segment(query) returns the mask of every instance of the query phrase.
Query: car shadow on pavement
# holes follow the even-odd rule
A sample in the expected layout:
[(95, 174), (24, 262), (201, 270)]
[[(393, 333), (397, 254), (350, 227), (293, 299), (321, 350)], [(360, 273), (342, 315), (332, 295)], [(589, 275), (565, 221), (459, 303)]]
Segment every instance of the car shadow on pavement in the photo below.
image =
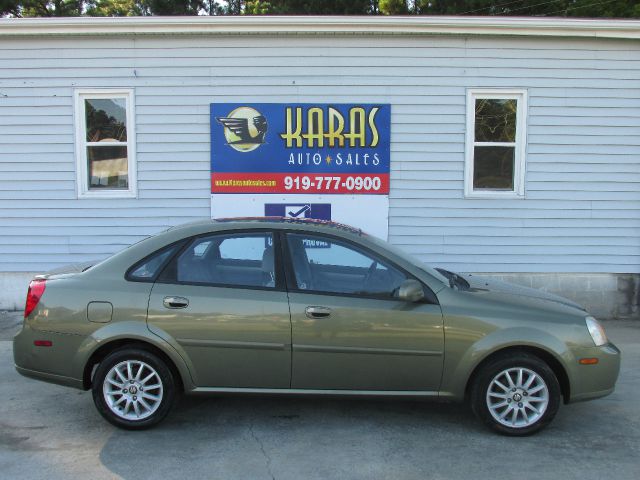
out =
[[(153, 430), (134, 432), (115, 431), (103, 448), (101, 454), (102, 464), (125, 479), (142, 478), (150, 467), (171, 477), (197, 464), (196, 476), (206, 472), (219, 472), (214, 478), (281, 478), (268, 470), (277, 466), (286, 478), (345, 478), (343, 470), (351, 468), (354, 460), (379, 455), (372, 462), (383, 461), (385, 457), (402, 448), (420, 449), (426, 437), (428, 443), (452, 432), (462, 438), (470, 433), (489, 435), (464, 405), (431, 402), (377, 399), (273, 397), (184, 397), (165, 421)], [(135, 465), (121, 460), (136, 449), (138, 458), (145, 459)], [(299, 476), (310, 468), (316, 473)]]
[(129, 432), (114, 429), (101, 450), (100, 457), (103, 466), (124, 479), (193, 477), (230, 480), (259, 479), (323, 480), (328, 479), (422, 479), (427, 478), (460, 479), (478, 478), (513, 479), (513, 470), (503, 468), (506, 460), (518, 466), (519, 478), (553, 479), (560, 478), (602, 479), (615, 470), (618, 478), (637, 478), (637, 454), (638, 429), (628, 404), (617, 393), (604, 399), (561, 407), (553, 423), (538, 435), (516, 438), (494, 434), (477, 421), (466, 405), (384, 399), (265, 397), (185, 397), (164, 422), (152, 430)]

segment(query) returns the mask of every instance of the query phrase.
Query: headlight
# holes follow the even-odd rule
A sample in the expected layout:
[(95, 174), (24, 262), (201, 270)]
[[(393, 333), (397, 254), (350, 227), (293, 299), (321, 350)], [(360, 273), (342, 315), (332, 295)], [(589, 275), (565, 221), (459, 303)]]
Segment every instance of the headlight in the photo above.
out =
[(604, 329), (600, 323), (592, 316), (585, 317), (585, 319), (588, 330), (596, 346), (600, 346), (609, 343)]

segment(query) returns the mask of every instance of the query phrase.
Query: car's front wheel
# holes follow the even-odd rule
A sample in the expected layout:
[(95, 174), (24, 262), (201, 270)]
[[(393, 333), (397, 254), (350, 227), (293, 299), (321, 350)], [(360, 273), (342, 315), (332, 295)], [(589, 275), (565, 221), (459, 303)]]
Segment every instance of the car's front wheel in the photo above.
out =
[(169, 413), (175, 398), (175, 383), (172, 372), (162, 359), (147, 350), (128, 347), (110, 353), (99, 365), (95, 373), (92, 384), (93, 399), (98, 411), (107, 421), (119, 427), (130, 429), (141, 429), (148, 428), (158, 423)]
[(494, 430), (507, 435), (520, 436), (533, 434), (548, 425), (557, 413), (560, 404), (561, 392), (559, 383), (552, 369), (538, 357), (522, 352), (498, 357), (485, 364), (476, 375), (471, 391), (471, 406), (477, 417)]

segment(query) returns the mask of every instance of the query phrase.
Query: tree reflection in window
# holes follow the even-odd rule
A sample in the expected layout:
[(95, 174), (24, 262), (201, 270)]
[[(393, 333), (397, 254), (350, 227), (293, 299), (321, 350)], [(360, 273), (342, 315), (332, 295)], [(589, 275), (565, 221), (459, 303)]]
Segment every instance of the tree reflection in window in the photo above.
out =
[(477, 99), (475, 107), (475, 142), (516, 142), (516, 136), (517, 100), (513, 99)]
[(516, 143), (517, 115), (517, 99), (485, 98), (476, 98), (475, 103), (474, 134), (474, 157), (473, 188), (487, 190), (514, 190), (514, 168)]
[(126, 99), (122, 98), (112, 98), (110, 99), (86, 99), (85, 104), (86, 126), (87, 142), (127, 142), (126, 113)]

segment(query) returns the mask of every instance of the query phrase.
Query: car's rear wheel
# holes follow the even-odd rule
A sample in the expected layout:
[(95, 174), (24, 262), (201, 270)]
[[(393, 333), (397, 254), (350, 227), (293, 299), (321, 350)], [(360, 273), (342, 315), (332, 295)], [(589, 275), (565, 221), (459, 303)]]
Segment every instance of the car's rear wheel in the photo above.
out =
[(150, 352), (142, 349), (128, 347), (114, 351), (101, 362), (96, 370), (92, 384), (92, 391), (94, 402), (100, 414), (109, 422), (119, 427), (130, 429), (141, 429), (148, 428), (158, 423), (169, 413), (175, 398), (175, 382), (171, 370), (162, 359)]
[(552, 369), (538, 357), (525, 353), (517, 353), (495, 358), (482, 367), (475, 377), (471, 391), (471, 406), (477, 417), (494, 430), (503, 434), (515, 436), (530, 435), (540, 430), (550, 423), (558, 411), (561, 397), (560, 385)]

